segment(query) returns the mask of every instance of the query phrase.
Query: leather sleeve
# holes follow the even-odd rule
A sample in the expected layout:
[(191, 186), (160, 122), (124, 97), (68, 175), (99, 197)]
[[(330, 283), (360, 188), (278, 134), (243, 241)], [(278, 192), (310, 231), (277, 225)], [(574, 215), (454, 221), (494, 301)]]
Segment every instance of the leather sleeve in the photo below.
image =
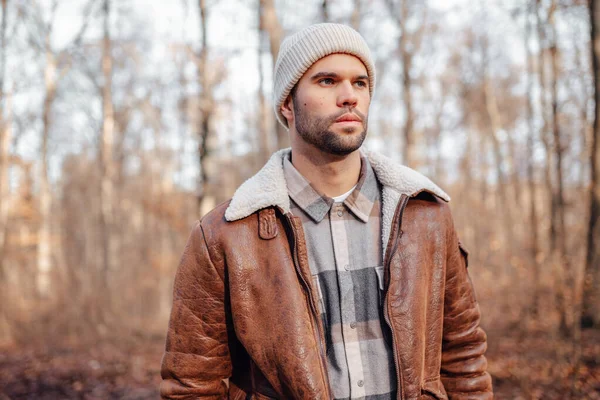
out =
[(227, 386), (225, 381), (231, 374), (231, 364), (228, 343), (225, 310), (225, 289), (223, 268), (216, 268), (210, 257), (202, 227), (198, 221), (192, 231), (187, 243), (176, 274), (173, 293), (173, 303), (167, 335), (165, 352), (162, 360), (160, 394), (163, 399), (227, 399)]
[(491, 376), (486, 372), (487, 366), (487, 361), (484, 355), (487, 347), (486, 333), (480, 328), (480, 311), (467, 268), (467, 252), (459, 242), (453, 227), (448, 246), (448, 253), (444, 313), (441, 376), (442, 381), (450, 400), (488, 400), (493, 399)]

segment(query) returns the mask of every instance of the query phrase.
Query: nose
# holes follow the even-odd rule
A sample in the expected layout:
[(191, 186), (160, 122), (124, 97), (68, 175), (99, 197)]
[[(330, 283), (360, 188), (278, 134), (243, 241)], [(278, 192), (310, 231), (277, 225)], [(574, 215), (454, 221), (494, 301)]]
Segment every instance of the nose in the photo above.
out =
[(339, 92), (337, 98), (337, 107), (355, 107), (357, 104), (358, 98), (354, 87), (351, 82), (347, 81), (343, 81), (341, 85), (339, 85)]

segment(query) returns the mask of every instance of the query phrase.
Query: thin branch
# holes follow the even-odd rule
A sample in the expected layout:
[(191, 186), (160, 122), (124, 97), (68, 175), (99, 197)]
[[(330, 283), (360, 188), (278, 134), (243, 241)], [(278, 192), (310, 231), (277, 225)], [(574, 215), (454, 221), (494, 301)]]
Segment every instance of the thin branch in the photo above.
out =
[(48, 36), (52, 33), (53, 26), (55, 21), (56, 12), (58, 7), (58, 0), (52, 0), (50, 12), (50, 17), (48, 22), (46, 25), (46, 32)]
[(83, 37), (87, 30), (89, 23), (91, 15), (92, 15), (93, 7), (97, 2), (94, 0), (89, 0), (84, 9), (83, 16), (84, 19), (79, 31), (74, 38), (72, 42), (69, 47), (76, 48), (80, 46)]

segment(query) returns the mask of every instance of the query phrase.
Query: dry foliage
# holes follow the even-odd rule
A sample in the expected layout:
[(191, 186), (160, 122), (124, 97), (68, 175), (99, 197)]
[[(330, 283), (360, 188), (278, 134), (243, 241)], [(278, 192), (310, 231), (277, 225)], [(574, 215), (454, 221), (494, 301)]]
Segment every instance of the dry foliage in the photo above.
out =
[[(593, 106), (600, 68), (593, 61), (589, 1), (531, 0), (511, 5), (501, 1), (440, 9), (427, 3), (412, 6), (407, 0), (354, 0), (350, 10), (339, 2), (321, 2), (313, 8), (289, 2), (183, 1), (171, 7), (181, 8), (181, 34), (157, 41), (148, 22), (126, 1), (85, 1), (69, 10), (82, 20), (67, 45), (55, 39), (61, 9), (71, 2), (1, 2), (0, 43), (0, 400), (29, 398), (134, 399), (156, 398), (175, 269), (193, 222), (207, 211), (230, 197), (237, 186), (260, 168), (270, 151), (287, 142), (287, 135), (274, 121), (266, 87), (281, 36), (317, 18), (348, 23), (360, 30), (374, 50), (378, 71), (378, 87), (372, 105), (367, 146), (415, 166), (450, 193), (456, 226), (470, 254), (469, 265), (489, 339), (488, 361), (498, 399), (600, 399), (600, 330), (586, 318), (600, 312), (600, 263), (588, 237), (600, 240), (600, 232), (591, 232), (594, 204), (600, 204), (599, 178), (594, 179), (593, 154), (600, 160), (599, 105)], [(223, 20), (243, 27), (246, 14), (251, 22), (240, 35), (246, 42), (233, 49), (218, 38)], [(256, 93), (246, 94), (236, 79), (237, 68), (256, 75)], [(246, 53), (253, 53), (255, 63), (246, 66)], [(191, 20), (198, 29), (194, 37), (188, 27)]]

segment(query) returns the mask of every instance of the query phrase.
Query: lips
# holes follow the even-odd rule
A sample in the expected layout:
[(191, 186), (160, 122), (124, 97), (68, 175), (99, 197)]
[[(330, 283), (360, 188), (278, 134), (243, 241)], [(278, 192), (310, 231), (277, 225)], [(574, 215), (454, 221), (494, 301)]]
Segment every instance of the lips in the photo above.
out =
[(362, 120), (357, 116), (356, 115), (347, 113), (341, 116), (335, 120), (336, 123), (343, 122), (362, 122)]

